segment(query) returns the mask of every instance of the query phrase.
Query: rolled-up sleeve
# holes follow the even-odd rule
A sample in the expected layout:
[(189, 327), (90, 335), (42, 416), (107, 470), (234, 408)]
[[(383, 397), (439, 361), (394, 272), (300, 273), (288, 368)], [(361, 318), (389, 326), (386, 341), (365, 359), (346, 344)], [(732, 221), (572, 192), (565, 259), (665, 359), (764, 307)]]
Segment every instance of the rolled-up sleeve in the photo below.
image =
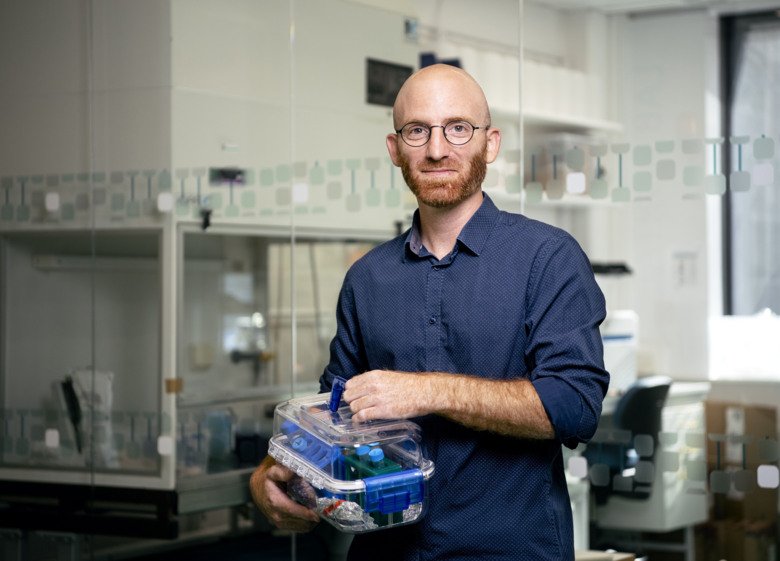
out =
[(596, 431), (601, 411), (601, 405), (609, 384), (609, 375), (604, 368), (602, 343), (599, 327), (606, 314), (604, 297), (595, 280), (589, 261), (575, 240), (566, 233), (550, 239), (540, 247), (534, 261), (527, 294), (527, 311), (526, 328), (528, 335), (525, 358), (531, 374), (531, 379), (552, 424), (558, 440), (571, 449), (589, 440)]

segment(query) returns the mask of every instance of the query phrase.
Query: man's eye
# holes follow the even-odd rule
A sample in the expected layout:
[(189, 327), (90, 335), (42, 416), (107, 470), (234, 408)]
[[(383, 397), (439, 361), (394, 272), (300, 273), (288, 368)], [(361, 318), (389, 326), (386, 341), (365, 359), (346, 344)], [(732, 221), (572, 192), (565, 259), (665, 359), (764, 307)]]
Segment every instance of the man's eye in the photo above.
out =
[(447, 132), (452, 135), (460, 137), (464, 137), (471, 134), (472, 130), (472, 126), (468, 123), (459, 121), (451, 123), (447, 126)]

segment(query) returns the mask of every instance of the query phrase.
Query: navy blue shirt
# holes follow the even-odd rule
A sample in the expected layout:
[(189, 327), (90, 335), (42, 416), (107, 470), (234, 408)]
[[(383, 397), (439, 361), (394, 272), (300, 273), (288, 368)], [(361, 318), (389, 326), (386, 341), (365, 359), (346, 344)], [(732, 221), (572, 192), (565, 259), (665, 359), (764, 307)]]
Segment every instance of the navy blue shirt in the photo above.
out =
[(574, 447), (595, 433), (610, 375), (603, 368), (603, 349), (598, 327), (605, 316), (605, 303), (587, 258), (575, 240), (564, 231), (520, 215), (499, 211), (486, 194), (481, 206), (464, 227), (452, 252), (439, 261), (421, 244), (418, 212), (410, 231), (373, 249), (351, 267), (345, 278), (337, 308), (338, 331), (331, 345), (331, 359), (320, 380), (322, 389), (328, 391), (335, 374), (347, 378), (376, 368), (412, 372), (435, 371), (466, 374), (493, 379), (531, 379), (555, 430), (555, 440), (518, 439), (470, 429), (436, 415), (413, 419), (422, 427), (424, 452), (436, 465), (429, 483), (428, 512), (419, 523), (355, 536), (349, 559), (438, 560), (561, 560), (574, 559), (571, 510), (565, 479), (561, 445)]

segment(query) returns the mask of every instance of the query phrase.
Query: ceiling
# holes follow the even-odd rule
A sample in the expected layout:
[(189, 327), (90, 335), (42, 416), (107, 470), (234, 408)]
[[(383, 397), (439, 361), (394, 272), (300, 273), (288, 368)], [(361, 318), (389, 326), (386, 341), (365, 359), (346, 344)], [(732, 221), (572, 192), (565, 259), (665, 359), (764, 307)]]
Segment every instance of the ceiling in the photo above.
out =
[[(747, 9), (769, 9), (773, 6), (772, 2), (758, 2), (754, 0), (531, 0), (537, 3), (560, 9), (589, 9), (611, 14), (624, 13), (633, 13), (666, 10), (677, 10), (706, 8), (726, 11), (734, 9), (741, 11)], [(780, 1), (774, 3), (775, 8), (780, 8)]]

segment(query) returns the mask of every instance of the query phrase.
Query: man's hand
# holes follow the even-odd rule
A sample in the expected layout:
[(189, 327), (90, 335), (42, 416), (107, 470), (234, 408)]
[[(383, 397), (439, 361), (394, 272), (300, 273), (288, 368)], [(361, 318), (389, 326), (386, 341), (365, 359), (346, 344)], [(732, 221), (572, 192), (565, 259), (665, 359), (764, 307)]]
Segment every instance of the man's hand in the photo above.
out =
[(353, 413), (353, 418), (360, 422), (376, 419), (402, 419), (425, 415), (431, 412), (428, 408), (430, 392), (428, 376), (418, 373), (374, 370), (351, 378), (346, 384), (343, 399), (348, 402)]
[(252, 475), (250, 481), (250, 490), (254, 501), (260, 510), (273, 525), (281, 529), (299, 532), (308, 532), (316, 526), (320, 519), (315, 511), (297, 503), (288, 497), (286, 493), (287, 484), (296, 474), (282, 465), (276, 463), (271, 457), (267, 457), (255, 471)]

